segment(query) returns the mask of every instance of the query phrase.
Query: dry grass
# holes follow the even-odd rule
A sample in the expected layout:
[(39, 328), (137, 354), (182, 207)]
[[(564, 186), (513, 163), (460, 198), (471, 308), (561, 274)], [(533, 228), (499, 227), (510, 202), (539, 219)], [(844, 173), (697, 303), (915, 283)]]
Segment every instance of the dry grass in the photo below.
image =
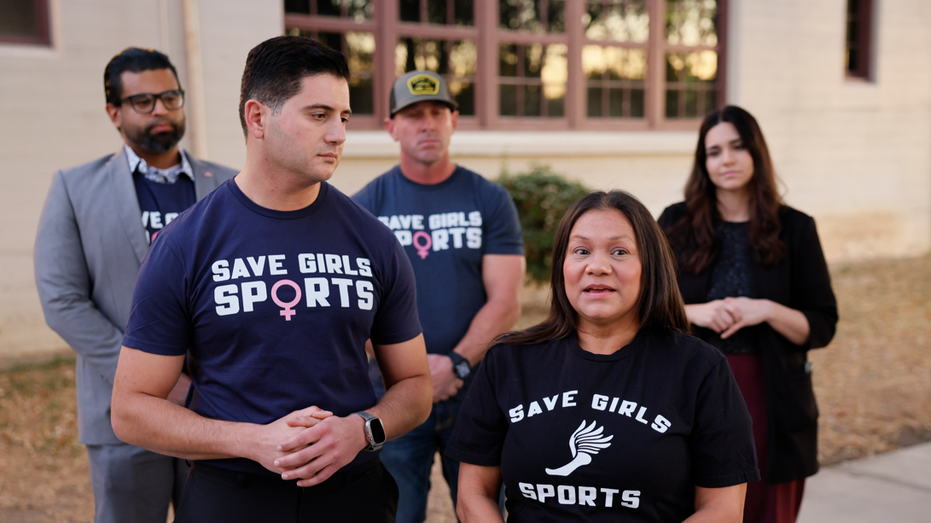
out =
[(93, 520), (93, 498), (85, 449), (77, 441), (76, 399), (74, 385), (74, 362), (57, 360), (46, 364), (21, 368), (0, 374), (0, 520), (8, 523), (57, 522), (83, 522)]
[[(840, 305), (841, 320), (836, 338), (829, 348), (813, 352), (815, 387), (822, 413), (820, 439), (822, 462), (827, 464), (866, 456), (931, 439), (931, 264), (931, 257), (840, 266), (831, 272)], [(0, 373), (0, 521), (11, 523), (86, 522), (92, 521), (93, 505), (86, 454), (77, 441), (73, 361), (56, 361), (44, 365), (20, 368)], [(437, 469), (427, 517), (431, 523), (455, 523), (447, 492)], [(532, 324), (545, 314), (545, 292), (529, 292), (520, 326)]]
[(821, 412), (819, 427), (820, 461), (825, 464), (867, 456), (931, 439), (931, 305), (931, 256), (841, 267), (831, 273), (840, 306), (840, 320), (837, 333), (829, 348), (812, 352), (809, 357), (813, 361), (815, 389)]

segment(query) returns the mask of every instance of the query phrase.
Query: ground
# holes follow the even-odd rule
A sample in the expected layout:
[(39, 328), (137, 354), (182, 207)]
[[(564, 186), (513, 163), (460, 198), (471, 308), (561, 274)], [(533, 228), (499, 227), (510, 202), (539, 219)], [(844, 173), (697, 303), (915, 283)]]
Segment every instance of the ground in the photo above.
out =
[[(839, 266), (832, 269), (833, 282), (840, 306), (840, 321), (835, 339), (828, 348), (811, 352), (816, 393), (821, 411), (819, 440), (821, 463), (826, 464), (862, 457), (931, 439), (931, 324), (931, 256)], [(93, 503), (85, 451), (77, 440), (73, 361), (59, 360), (36, 366), (22, 367), (0, 373), (0, 520), (8, 523), (87, 522), (92, 521)], [(436, 468), (428, 512), (429, 523), (455, 523), (447, 491)], [(545, 315), (545, 292), (529, 292), (520, 326), (528, 326)]]

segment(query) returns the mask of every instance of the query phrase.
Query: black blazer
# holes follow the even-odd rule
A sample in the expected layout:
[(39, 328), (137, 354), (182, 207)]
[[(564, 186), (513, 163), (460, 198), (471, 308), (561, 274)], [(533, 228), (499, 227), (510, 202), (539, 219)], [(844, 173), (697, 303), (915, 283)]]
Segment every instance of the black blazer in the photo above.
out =
[[(772, 484), (806, 478), (817, 472), (817, 425), (818, 411), (812, 386), (811, 367), (807, 359), (807, 350), (826, 346), (834, 336), (838, 317), (836, 299), (832, 290), (828, 271), (814, 221), (810, 216), (784, 205), (778, 213), (782, 228), (780, 237), (786, 246), (786, 256), (776, 265), (767, 267), (752, 264), (752, 277), (757, 298), (765, 298), (802, 312), (810, 324), (809, 342), (803, 346), (795, 345), (765, 323), (747, 328), (760, 349), (766, 374), (768, 399), (768, 453), (770, 468), (767, 481)], [(678, 282), (685, 304), (706, 303), (712, 266), (697, 275), (679, 273)], [(665, 209), (658, 221), (664, 231), (686, 215), (685, 204), (681, 202)], [(695, 335), (705, 340), (719, 335), (710, 330), (693, 326)], [(677, 252), (684, 246), (672, 245), (673, 250)]]

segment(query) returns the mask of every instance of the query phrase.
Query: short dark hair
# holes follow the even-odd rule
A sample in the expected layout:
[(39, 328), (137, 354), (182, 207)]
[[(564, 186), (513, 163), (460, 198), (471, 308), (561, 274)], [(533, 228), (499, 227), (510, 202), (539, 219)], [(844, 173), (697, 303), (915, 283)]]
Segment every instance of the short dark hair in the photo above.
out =
[(176, 69), (165, 54), (153, 49), (147, 48), (128, 47), (113, 57), (108, 63), (104, 72), (104, 82), (106, 102), (118, 106), (123, 96), (122, 73), (127, 72), (138, 73), (151, 70), (170, 69), (174, 75), (180, 86)]
[(568, 299), (563, 269), (571, 232), (578, 219), (587, 212), (595, 210), (617, 210), (627, 218), (635, 233), (638, 251), (642, 267), (638, 306), (639, 330), (663, 333), (672, 331), (689, 332), (690, 328), (677, 282), (673, 253), (662, 231), (646, 207), (632, 195), (623, 191), (616, 190), (608, 192), (594, 192), (582, 197), (574, 203), (562, 218), (554, 239), (551, 280), (551, 303), (549, 316), (543, 322), (526, 330), (501, 336), (494, 342), (524, 345), (537, 344), (564, 338), (576, 333), (578, 326), (578, 315)]
[(248, 133), (244, 112), (246, 101), (253, 99), (272, 109), (276, 114), (287, 100), (300, 92), (303, 78), (327, 73), (348, 82), (350, 75), (348, 64), (345, 56), (339, 52), (316, 41), (307, 38), (295, 36), (280, 36), (266, 40), (255, 47), (249, 52), (242, 78), (239, 111), (240, 119), (244, 134)]

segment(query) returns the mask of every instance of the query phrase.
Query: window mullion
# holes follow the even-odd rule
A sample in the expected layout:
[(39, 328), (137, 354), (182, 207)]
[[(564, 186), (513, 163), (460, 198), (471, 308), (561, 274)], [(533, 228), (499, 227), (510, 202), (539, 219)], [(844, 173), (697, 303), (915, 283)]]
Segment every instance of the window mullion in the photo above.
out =
[(585, 5), (584, 1), (567, 1), (565, 5), (566, 32), (568, 48), (567, 59), (568, 69), (565, 104), (565, 114), (569, 129), (578, 129), (582, 124), (587, 116), (586, 105), (587, 88), (584, 76), (581, 58), (582, 57), (583, 33), (581, 19)]
[(498, 51), (497, 22), (497, 2), (492, 0), (478, 0), (474, 2), (475, 14), (475, 23), (478, 30), (478, 41), (476, 42), (478, 53), (476, 88), (476, 114), (480, 128), (487, 129), (495, 127), (498, 120), (499, 93), (498, 84), (497, 55)]
[(518, 80), (518, 87), (516, 91), (516, 107), (517, 117), (525, 117), (525, 102), (524, 97), (527, 87), (527, 82), (525, 73), (526, 67), (526, 47), (522, 45), (518, 45), (515, 49), (517, 57), (517, 62), (516, 77)]
[(397, 27), (399, 16), (399, 7), (398, 0), (382, 0), (375, 5), (376, 31), (376, 51), (375, 70), (376, 82), (374, 82), (374, 108), (377, 119), (382, 120), (389, 116), (388, 100), (390, 91), (393, 85), (395, 77), (395, 51), (397, 44)]
[(717, 61), (717, 68), (715, 102), (717, 107), (708, 108), (708, 112), (722, 106), (722, 108), (727, 104), (726, 95), (727, 71), (727, 52), (728, 10), (728, 0), (717, 0), (716, 8), (717, 30), (717, 41), (716, 45)]
[(665, 39), (664, 25), (666, 4), (665, 0), (653, 0), (648, 3), (649, 21), (649, 32), (647, 66), (647, 77), (645, 97), (645, 114), (649, 127), (654, 128), (661, 124), (663, 112), (663, 102), (665, 91), (664, 43)]

